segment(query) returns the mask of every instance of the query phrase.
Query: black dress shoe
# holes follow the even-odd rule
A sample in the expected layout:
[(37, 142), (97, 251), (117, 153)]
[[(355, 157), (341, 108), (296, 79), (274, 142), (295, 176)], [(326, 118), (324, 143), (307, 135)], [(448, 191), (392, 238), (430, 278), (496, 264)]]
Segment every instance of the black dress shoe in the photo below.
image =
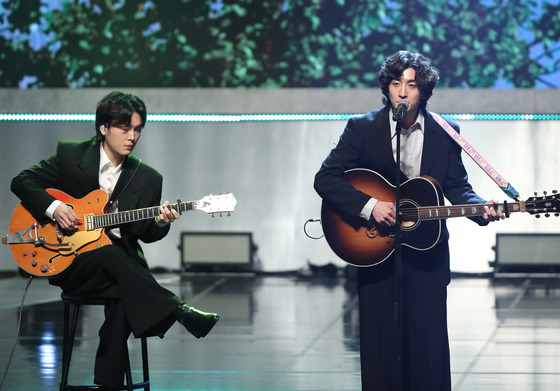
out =
[(197, 338), (205, 337), (211, 330), (220, 318), (220, 314), (210, 313), (206, 313), (184, 304), (183, 304), (178, 307), (178, 320), (191, 334)]

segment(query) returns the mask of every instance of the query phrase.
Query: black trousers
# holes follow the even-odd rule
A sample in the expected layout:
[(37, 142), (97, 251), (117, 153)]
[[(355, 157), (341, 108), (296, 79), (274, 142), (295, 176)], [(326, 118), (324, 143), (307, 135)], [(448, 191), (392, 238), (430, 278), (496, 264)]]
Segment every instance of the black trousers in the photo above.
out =
[(451, 391), (449, 344), (448, 340), (446, 303), (448, 278), (441, 278), (441, 271), (449, 270), (449, 255), (447, 244), (445, 243), (423, 253), (403, 247), (403, 263), (400, 308), (400, 324), (401, 334), (397, 333), (395, 298), (395, 262), (393, 256), (378, 266), (358, 269), (358, 279), (360, 322), (360, 349), (362, 384), (362, 391), (392, 391), (397, 389), (397, 381), (401, 381), (401, 391)]
[(155, 336), (163, 337), (164, 333), (171, 327), (176, 320), (175, 315), (177, 308), (182, 301), (170, 291), (160, 286), (148, 270), (126, 254), (122, 248), (116, 245), (110, 245), (78, 255), (73, 263), (59, 276), (50, 279), (50, 283), (61, 287), (65, 292), (95, 298), (112, 299), (105, 309), (105, 320), (99, 331), (100, 342), (96, 356), (94, 379), (95, 383), (111, 387), (120, 387), (124, 383), (125, 361), (128, 337), (132, 333), (136, 338)]

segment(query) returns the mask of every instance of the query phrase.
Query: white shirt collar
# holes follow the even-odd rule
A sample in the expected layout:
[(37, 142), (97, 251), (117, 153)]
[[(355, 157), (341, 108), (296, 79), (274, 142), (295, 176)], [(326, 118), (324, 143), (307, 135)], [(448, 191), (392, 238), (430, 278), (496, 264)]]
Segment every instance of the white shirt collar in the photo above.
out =
[(103, 145), (103, 143), (100, 147), (100, 159), (99, 172), (100, 174), (105, 172), (109, 170), (112, 170), (114, 174), (119, 174), (122, 168), (122, 164), (119, 164), (116, 168), (114, 164), (110, 159), (104, 150)]
[[(401, 129), (401, 136), (405, 136), (408, 135), (416, 130), (420, 130), (424, 134), (424, 126), (425, 118), (423, 114), (422, 110), (419, 110), (415, 123), (408, 129)], [(391, 139), (394, 139), (396, 132), (396, 122), (392, 120), (392, 114), (389, 110), (390, 121), (391, 133)]]

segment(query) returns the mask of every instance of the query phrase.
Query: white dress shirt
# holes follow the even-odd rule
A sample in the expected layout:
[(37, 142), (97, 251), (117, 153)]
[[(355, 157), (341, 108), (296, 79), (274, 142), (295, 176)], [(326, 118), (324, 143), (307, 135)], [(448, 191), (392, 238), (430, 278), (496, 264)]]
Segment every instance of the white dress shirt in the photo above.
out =
[[(121, 163), (117, 166), (112, 162), (109, 159), (102, 146), (100, 147), (100, 163), (98, 176), (100, 189), (101, 189), (107, 192), (110, 198), (114, 190), (116, 184), (121, 174), (123, 165)], [(114, 213), (118, 211), (118, 200), (108, 208), (107, 213)], [(121, 237), (119, 227), (107, 231), (113, 236), (119, 238)]]
[[(420, 170), (423, 147), (424, 133), (424, 117), (422, 111), (419, 111), (416, 121), (409, 129), (401, 129), (400, 142), (401, 140), (400, 167), (401, 171), (409, 178), (418, 177), (420, 174)], [(365, 205), (360, 214), (362, 218), (369, 220), (373, 210), (378, 200), (372, 197)], [(393, 155), (395, 162), (397, 161), (397, 153), (396, 122), (390, 118), (391, 136)], [(388, 116), (393, 117), (390, 110)]]

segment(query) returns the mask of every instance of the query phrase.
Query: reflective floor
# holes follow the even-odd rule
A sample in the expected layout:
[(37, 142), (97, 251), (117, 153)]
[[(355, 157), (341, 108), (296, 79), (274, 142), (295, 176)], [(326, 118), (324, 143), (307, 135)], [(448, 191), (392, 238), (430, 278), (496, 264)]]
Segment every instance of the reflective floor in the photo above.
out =
[[(150, 370), (153, 390), (359, 390), (358, 315), (354, 283), (351, 279), (306, 277), (296, 275), (183, 277), (163, 273), (157, 276), (160, 282), (200, 309), (221, 312), (222, 318), (208, 338), (197, 340), (176, 324), (162, 340), (155, 338), (149, 340)], [(449, 288), (449, 322), (453, 377), (454, 391), (489, 390), (560, 390), (560, 284), (557, 278), (524, 278), (495, 280), (484, 278), (455, 278)], [(34, 279), (26, 296), (19, 340), (2, 390), (57, 390), (60, 378), (61, 344), (63, 309), (57, 288), (49, 286), (45, 280)], [(27, 279), (13, 276), (0, 279), (0, 371), (4, 372), (16, 337), (19, 309)], [(84, 308), (70, 374), (70, 384), (86, 384), (92, 381), (92, 360), (97, 344), (97, 331), (102, 319), (101, 307)], [(133, 376), (140, 377), (140, 348), (136, 340), (130, 340)]]

